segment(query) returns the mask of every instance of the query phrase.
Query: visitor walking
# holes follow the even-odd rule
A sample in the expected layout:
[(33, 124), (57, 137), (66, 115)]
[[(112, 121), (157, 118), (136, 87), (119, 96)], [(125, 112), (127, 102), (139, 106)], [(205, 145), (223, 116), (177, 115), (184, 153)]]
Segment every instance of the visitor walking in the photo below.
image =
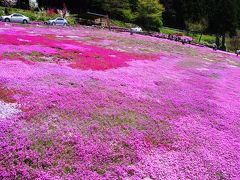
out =
[(236, 50), (236, 53), (238, 57), (240, 54), (240, 49), (238, 50)]
[(130, 30), (130, 35), (134, 35), (132, 34), (134, 33), (132, 27)]
[(215, 52), (217, 50), (217, 46), (215, 42), (212, 47)]

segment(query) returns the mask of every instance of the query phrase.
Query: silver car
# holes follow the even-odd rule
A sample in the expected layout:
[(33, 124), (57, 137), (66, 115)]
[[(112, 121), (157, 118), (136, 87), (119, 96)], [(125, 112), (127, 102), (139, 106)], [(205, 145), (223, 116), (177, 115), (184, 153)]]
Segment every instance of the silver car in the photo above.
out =
[(1, 17), (0, 19), (5, 22), (13, 22), (22, 23), (26, 24), (30, 22), (30, 19), (27, 17), (21, 14), (15, 13), (7, 16), (1, 16)]
[(60, 25), (64, 26), (68, 25), (68, 21), (66, 19), (59, 17), (53, 20), (51, 20), (44, 22), (44, 24), (53, 25)]

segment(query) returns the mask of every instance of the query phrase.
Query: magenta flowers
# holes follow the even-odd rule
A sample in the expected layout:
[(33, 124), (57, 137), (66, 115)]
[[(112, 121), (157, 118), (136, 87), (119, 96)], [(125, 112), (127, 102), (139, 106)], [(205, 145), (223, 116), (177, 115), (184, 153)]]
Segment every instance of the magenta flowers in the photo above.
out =
[(38, 26), (24, 26), (1, 23), (0, 30), (0, 179), (151, 179), (236, 179), (240, 177), (240, 139), (239, 135), (240, 115), (240, 98), (239, 94), (240, 86), (240, 58), (231, 53), (215, 52), (210, 49), (193, 46), (156, 38), (125, 33), (118, 33), (88, 28), (49, 28)]

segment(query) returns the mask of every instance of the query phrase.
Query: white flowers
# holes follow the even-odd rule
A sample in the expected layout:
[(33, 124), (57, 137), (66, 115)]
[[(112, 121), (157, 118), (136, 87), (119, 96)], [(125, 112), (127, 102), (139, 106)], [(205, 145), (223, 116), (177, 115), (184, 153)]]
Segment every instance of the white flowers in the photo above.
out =
[(17, 107), (17, 104), (15, 103), (7, 103), (0, 101), (0, 118), (6, 118), (18, 113), (21, 112)]

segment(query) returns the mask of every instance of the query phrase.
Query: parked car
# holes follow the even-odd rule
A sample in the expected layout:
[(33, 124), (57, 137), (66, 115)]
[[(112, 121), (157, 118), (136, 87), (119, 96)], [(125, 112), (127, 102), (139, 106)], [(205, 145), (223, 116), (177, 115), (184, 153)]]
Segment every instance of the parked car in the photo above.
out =
[(1, 16), (1, 21), (8, 22), (14, 22), (26, 24), (30, 22), (30, 19), (27, 17), (21, 14), (15, 13), (7, 16)]
[(47, 20), (49, 21), (44, 22), (44, 24), (51, 25), (60, 25), (64, 26), (68, 25), (68, 21), (66, 19), (59, 17), (58, 18), (51, 20)]
[(134, 32), (143, 32), (142, 28), (140, 27), (134, 27), (136, 28), (131, 28), (131, 31)]

